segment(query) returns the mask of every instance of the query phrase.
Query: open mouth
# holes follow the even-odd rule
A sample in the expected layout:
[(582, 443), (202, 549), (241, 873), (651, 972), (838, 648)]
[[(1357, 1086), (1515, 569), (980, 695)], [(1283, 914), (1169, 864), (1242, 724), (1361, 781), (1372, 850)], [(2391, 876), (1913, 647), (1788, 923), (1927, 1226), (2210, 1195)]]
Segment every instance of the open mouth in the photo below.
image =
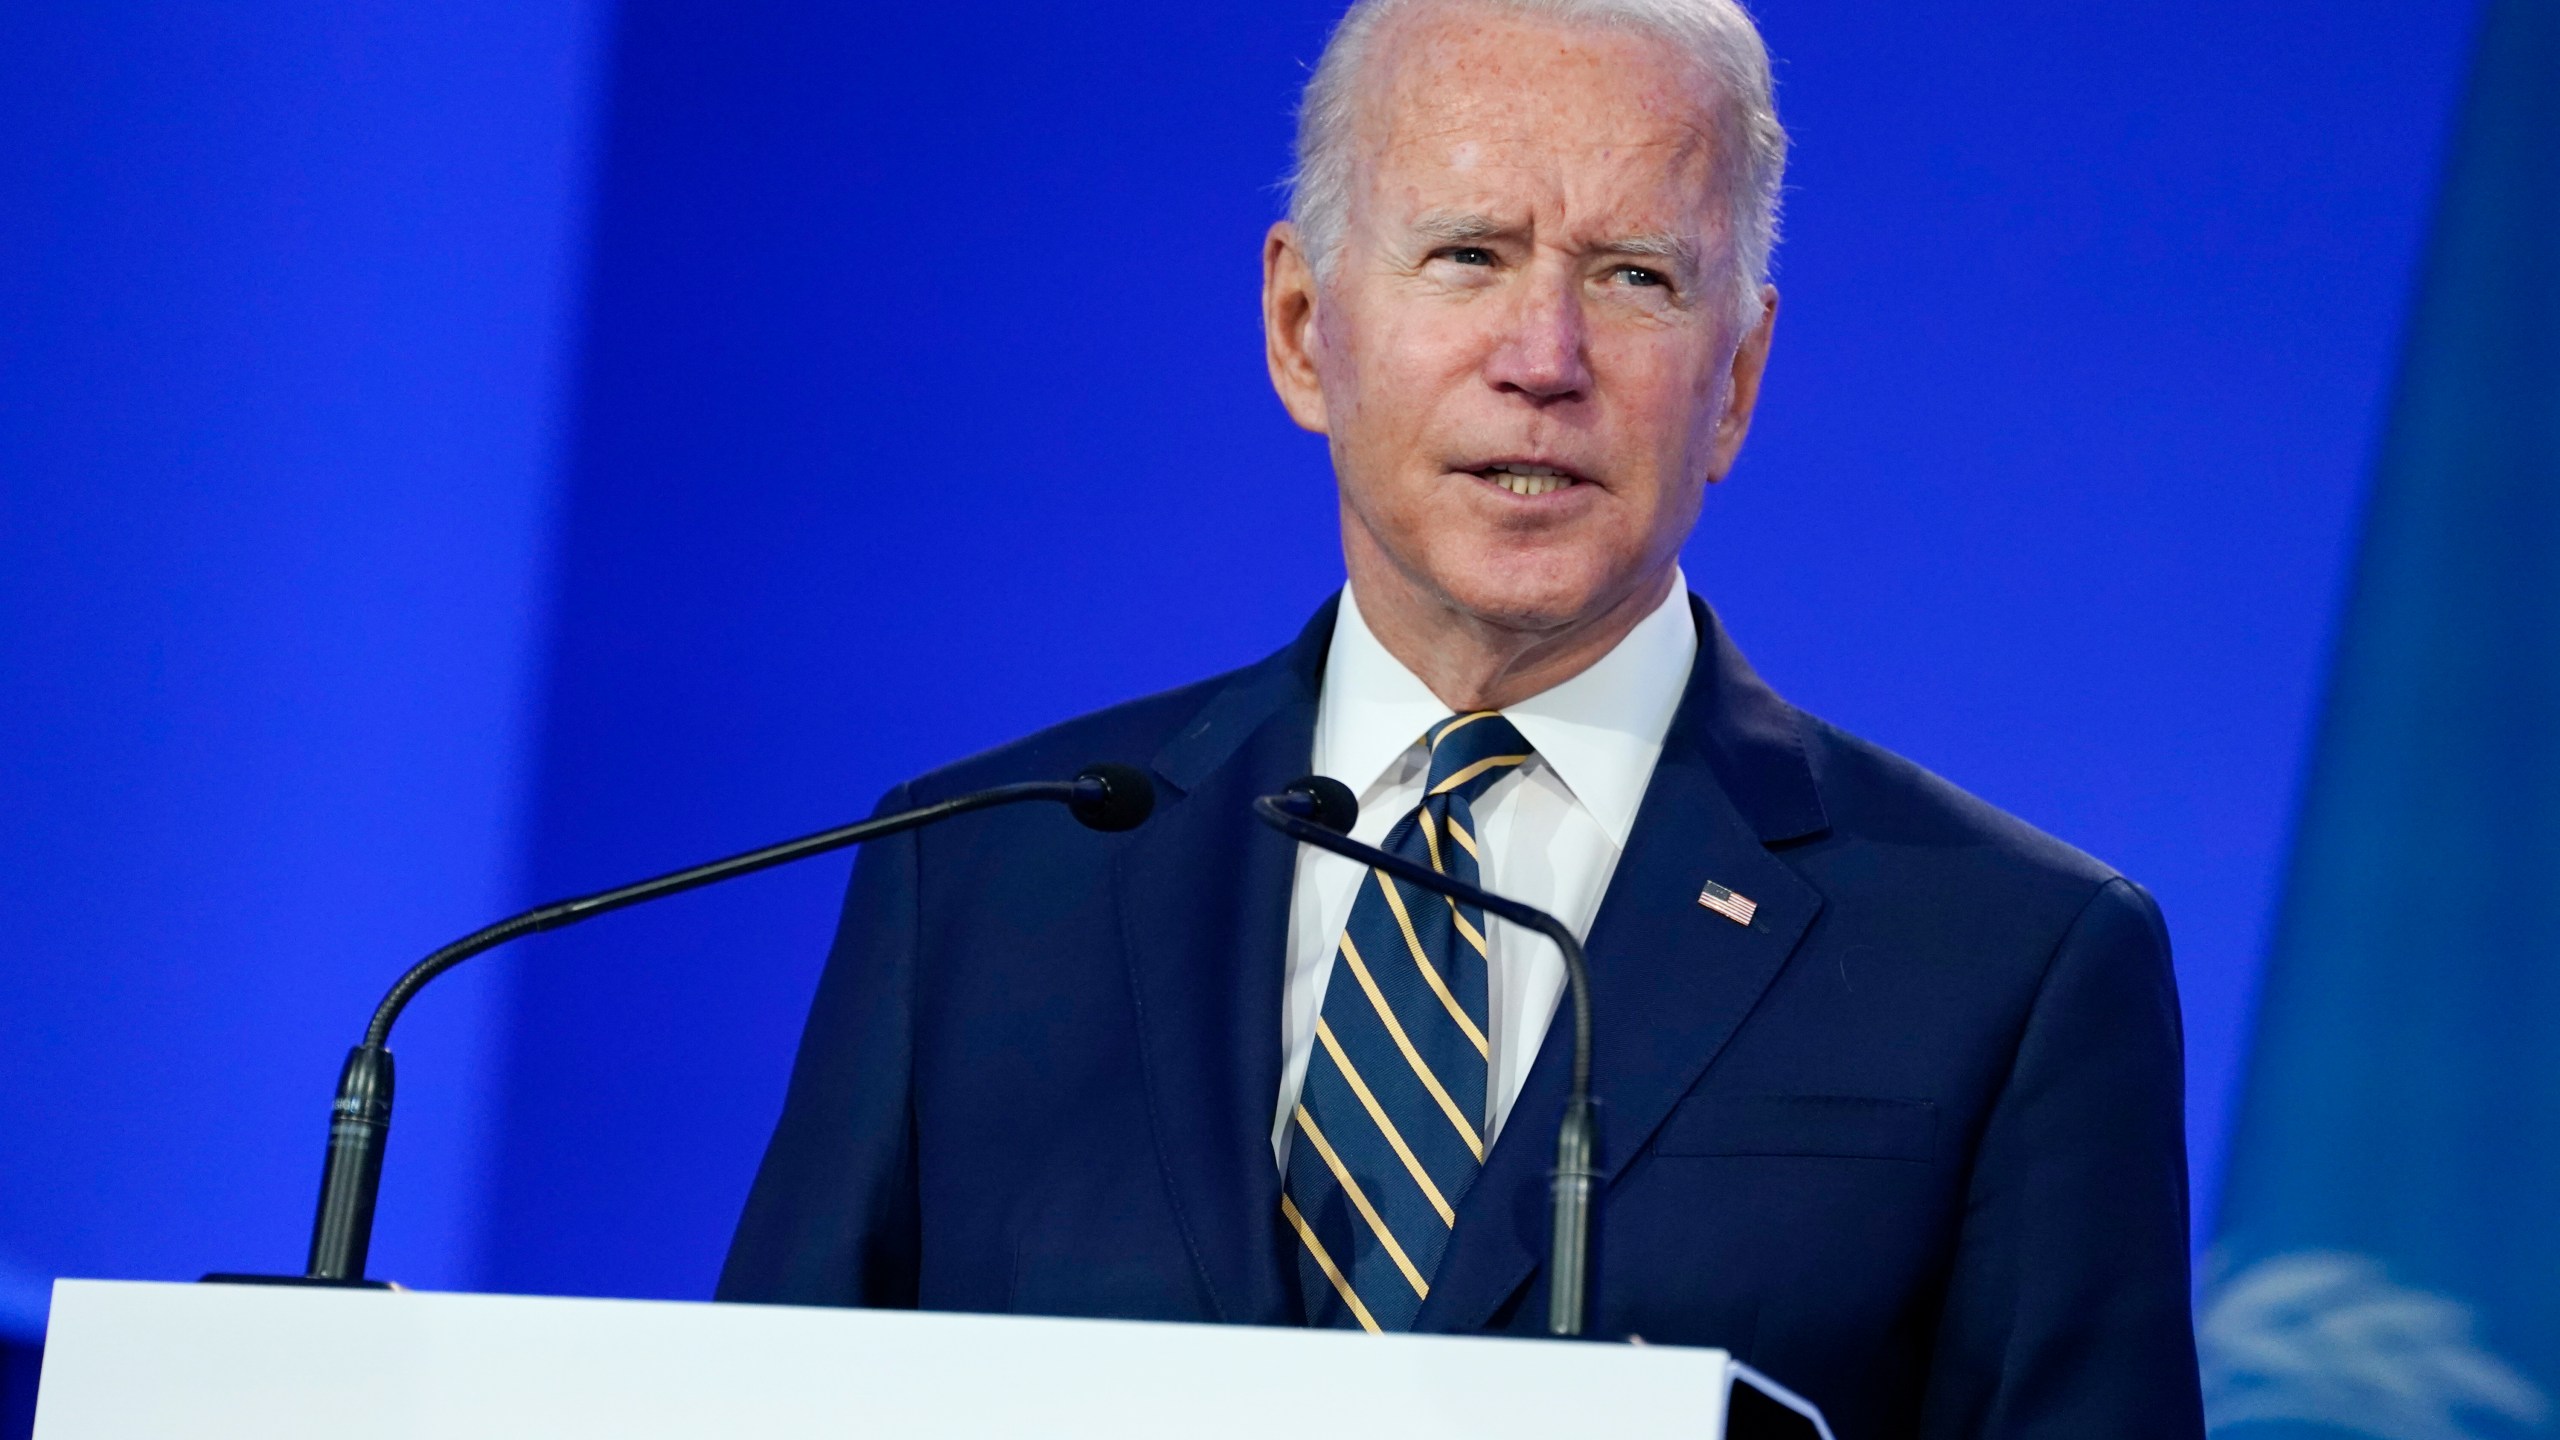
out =
[(1577, 476), (1556, 468), (1524, 463), (1505, 462), (1481, 468), (1471, 472), (1486, 481), (1519, 496), (1533, 498), (1585, 483)]

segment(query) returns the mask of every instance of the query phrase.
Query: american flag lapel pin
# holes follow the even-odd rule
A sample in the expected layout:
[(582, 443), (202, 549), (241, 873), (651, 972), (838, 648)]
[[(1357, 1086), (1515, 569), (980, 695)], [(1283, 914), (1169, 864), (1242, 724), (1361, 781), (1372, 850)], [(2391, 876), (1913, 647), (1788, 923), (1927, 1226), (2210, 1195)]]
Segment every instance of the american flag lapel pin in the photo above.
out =
[(1700, 905), (1741, 925), (1749, 926), (1757, 912), (1757, 903), (1710, 879), (1704, 885), (1698, 896)]

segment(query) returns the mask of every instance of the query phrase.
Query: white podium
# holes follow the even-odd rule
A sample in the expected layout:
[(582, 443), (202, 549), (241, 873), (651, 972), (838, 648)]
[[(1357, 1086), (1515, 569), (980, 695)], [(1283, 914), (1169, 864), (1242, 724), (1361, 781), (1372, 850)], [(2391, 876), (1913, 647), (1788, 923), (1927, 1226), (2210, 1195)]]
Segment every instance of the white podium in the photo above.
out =
[(1482, 1440), (1573, 1435), (1830, 1440), (1814, 1410), (1718, 1350), (1018, 1317), (252, 1286), (61, 1281), (55, 1288), (35, 1426), (36, 1440), (460, 1437), (767, 1437), (1223, 1436), (1305, 1440), (1311, 1435)]

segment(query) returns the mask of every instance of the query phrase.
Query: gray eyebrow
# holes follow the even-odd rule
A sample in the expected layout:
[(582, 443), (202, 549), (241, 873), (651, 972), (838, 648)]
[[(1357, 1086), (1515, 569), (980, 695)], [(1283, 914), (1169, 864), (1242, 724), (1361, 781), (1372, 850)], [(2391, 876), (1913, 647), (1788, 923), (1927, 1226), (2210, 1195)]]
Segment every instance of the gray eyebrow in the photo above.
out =
[(1412, 227), (1423, 238), (1453, 243), (1491, 239), (1506, 233), (1506, 227), (1488, 216), (1472, 213), (1434, 213), (1420, 217)]
[(1600, 248), (1609, 253), (1666, 261), (1683, 276), (1696, 275), (1700, 269), (1700, 259), (1697, 245), (1688, 239), (1674, 235), (1658, 234), (1625, 237), (1611, 241)]

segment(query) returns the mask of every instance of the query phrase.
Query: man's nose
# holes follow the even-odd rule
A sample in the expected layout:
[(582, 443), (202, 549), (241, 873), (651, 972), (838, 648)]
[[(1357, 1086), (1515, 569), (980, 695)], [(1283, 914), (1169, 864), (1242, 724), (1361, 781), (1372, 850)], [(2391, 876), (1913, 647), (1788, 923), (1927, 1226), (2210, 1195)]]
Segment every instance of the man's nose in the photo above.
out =
[(1570, 276), (1522, 276), (1487, 366), (1487, 379), (1495, 388), (1542, 402), (1580, 398), (1587, 393), (1591, 382), (1586, 352), (1587, 332), (1579, 288)]

